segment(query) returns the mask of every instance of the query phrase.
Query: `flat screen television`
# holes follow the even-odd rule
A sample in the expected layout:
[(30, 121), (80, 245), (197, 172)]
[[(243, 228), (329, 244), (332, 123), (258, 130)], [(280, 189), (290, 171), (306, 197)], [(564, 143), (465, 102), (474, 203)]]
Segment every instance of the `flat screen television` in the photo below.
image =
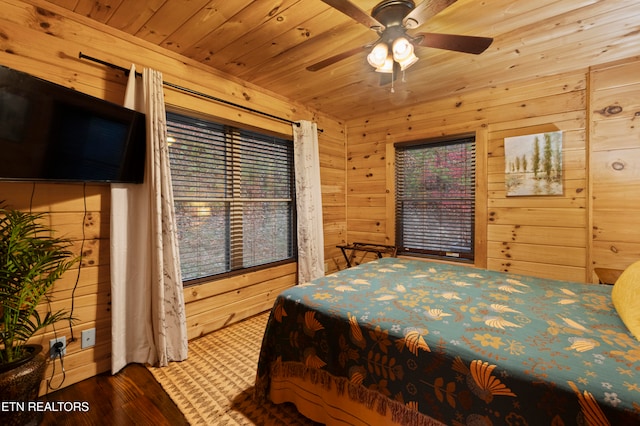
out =
[(144, 114), (0, 65), (0, 179), (22, 181), (95, 182), (141, 183), (144, 178), (146, 143), (146, 127)]

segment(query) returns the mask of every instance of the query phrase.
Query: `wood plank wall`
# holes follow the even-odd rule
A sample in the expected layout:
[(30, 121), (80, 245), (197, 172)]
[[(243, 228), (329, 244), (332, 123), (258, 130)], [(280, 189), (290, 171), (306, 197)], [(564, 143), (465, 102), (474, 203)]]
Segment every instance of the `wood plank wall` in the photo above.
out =
[[(345, 158), (345, 139), (344, 124), (337, 120), (218, 72), (213, 71), (173, 53), (70, 13), (50, 3), (38, 0), (0, 0), (0, 64), (13, 68), (115, 103), (122, 103), (126, 78), (121, 72), (78, 58), (79, 52), (128, 68), (133, 61), (140, 71), (145, 66), (159, 69), (167, 81), (291, 120), (314, 120), (323, 131), (320, 135), (321, 174), (327, 267), (328, 272), (337, 269), (333, 260), (340, 255), (334, 245), (346, 240)], [(66, 377), (63, 382), (59, 363), (51, 382), (54, 387), (64, 387), (110, 369), (111, 343), (109, 243), (110, 194), (108, 185), (24, 183), (0, 182), (0, 199), (17, 208), (47, 212), (50, 223), (60, 234), (73, 239), (75, 252), (85, 255), (80, 272), (70, 270), (55, 287), (53, 308), (70, 308), (73, 299), (77, 321), (71, 330), (63, 323), (56, 327), (55, 335), (79, 338), (82, 330), (96, 327), (96, 347), (81, 350), (79, 340), (68, 343), (67, 354), (64, 362)], [(195, 337), (270, 308), (278, 291), (296, 282), (296, 267), (294, 263), (266, 271), (203, 284), (185, 289), (189, 338)], [(166, 88), (165, 93), (166, 104), (174, 108), (192, 111), (220, 120), (290, 136), (292, 126)], [(38, 341), (47, 344), (55, 332), (48, 329)], [(54, 369), (50, 363), (46, 374), (49, 379)], [(41, 392), (48, 392), (43, 381)]]
[(592, 236), (593, 240), (592, 261), (594, 267), (621, 270), (640, 258), (640, 127), (637, 123), (640, 119), (640, 57), (595, 68), (590, 75), (591, 96), (590, 101), (590, 173), (592, 200)]
[[(347, 122), (347, 240), (394, 244), (393, 189), (393, 143), (476, 132), (478, 149), (477, 162), (476, 265), (494, 270), (507, 271), (551, 278), (584, 281), (591, 277), (587, 263), (588, 237), (586, 144), (587, 68), (580, 71), (518, 84), (498, 85), (493, 88), (395, 110), (393, 114), (378, 114)], [(564, 131), (563, 157), (565, 174), (563, 195), (542, 197), (506, 197), (504, 185), (504, 138), (554, 130)], [(408, 72), (407, 78), (420, 78)], [(402, 87), (395, 88), (401, 95)]]
[[(477, 211), (480, 228), (476, 232), (477, 266), (544, 277), (585, 282), (598, 282), (593, 270), (598, 267), (622, 270), (640, 257), (640, 135), (636, 122), (640, 113), (640, 58), (634, 57), (621, 61), (572, 73), (507, 85), (397, 110), (392, 114), (378, 114), (347, 122), (347, 240), (394, 244), (393, 178), (393, 143), (431, 138), (477, 131), (479, 143), (486, 143), (486, 157), (478, 156), (478, 201), (484, 204)], [(504, 186), (504, 137), (557, 130), (563, 131), (564, 194), (560, 196), (530, 197), (506, 197)]]

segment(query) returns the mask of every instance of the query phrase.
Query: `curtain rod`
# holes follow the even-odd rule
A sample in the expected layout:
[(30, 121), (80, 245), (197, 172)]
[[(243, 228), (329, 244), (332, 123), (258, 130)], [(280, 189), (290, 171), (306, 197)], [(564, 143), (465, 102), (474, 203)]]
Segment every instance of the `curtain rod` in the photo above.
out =
[[(168, 82), (163, 81), (163, 85), (194, 95), (228, 105), (253, 113), (291, 124), (299, 127), (300, 123), (284, 118), (280, 117), (261, 111), (222, 99), (191, 89)], [(123, 72), (127, 77), (130, 73), (130, 70), (126, 68), (107, 62), (103, 60), (86, 55), (79, 51), (79, 58), (89, 60)], [(142, 73), (136, 72), (136, 77), (141, 77)], [(323, 132), (323, 129), (318, 129), (319, 132)]]

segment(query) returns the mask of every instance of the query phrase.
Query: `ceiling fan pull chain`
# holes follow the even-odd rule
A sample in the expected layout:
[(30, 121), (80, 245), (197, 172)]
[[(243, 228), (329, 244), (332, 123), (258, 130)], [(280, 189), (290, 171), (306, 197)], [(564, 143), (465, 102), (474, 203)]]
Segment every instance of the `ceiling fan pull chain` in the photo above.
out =
[[(392, 69), (391, 87), (390, 92), (391, 93), (395, 93), (395, 87), (394, 89), (395, 79), (395, 69)], [(393, 68), (395, 68), (394, 66)]]

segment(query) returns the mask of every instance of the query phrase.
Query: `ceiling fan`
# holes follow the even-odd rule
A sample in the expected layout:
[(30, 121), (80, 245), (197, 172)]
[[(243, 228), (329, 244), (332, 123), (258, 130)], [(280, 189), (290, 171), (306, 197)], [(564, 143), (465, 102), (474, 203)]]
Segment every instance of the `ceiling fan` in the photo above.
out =
[(429, 33), (408, 34), (408, 30), (416, 29), (428, 20), (455, 2), (457, 0), (425, 0), (416, 6), (412, 0), (383, 0), (373, 8), (370, 15), (365, 12), (347, 0), (322, 0), (322, 1), (376, 32), (379, 39), (373, 43), (346, 51), (323, 60), (307, 67), (308, 71), (317, 71), (322, 69), (361, 52), (371, 49), (367, 57), (369, 64), (373, 66), (377, 72), (392, 74), (392, 82), (398, 70), (403, 71), (415, 63), (418, 59), (414, 52), (414, 47), (419, 46), (436, 48), (474, 54), (481, 54), (492, 44), (493, 38), (447, 34)]

